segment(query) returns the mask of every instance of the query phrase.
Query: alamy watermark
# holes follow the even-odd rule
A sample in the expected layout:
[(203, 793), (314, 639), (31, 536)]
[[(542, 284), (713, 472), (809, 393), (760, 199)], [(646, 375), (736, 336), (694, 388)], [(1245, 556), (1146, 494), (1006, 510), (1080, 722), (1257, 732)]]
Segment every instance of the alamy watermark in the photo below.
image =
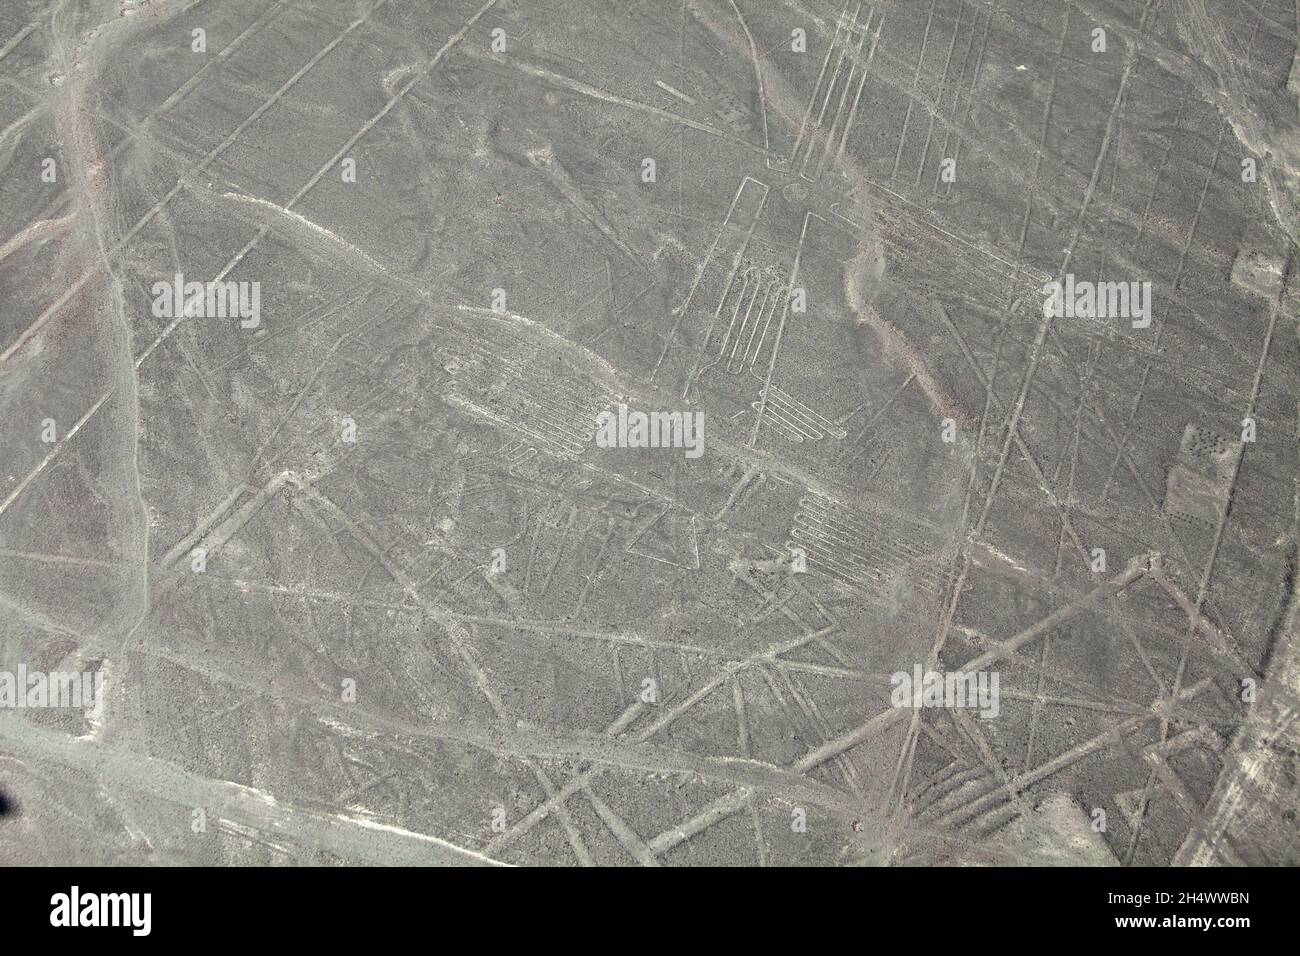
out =
[(1132, 328), (1143, 329), (1151, 326), (1152, 285), (1151, 281), (1111, 282), (1094, 282), (1087, 280), (1077, 280), (1071, 272), (1064, 277), (1064, 282), (1054, 281), (1046, 283), (1040, 290), (1046, 297), (1043, 308), (1045, 317), (1058, 318), (1082, 318), (1099, 319), (1118, 318), (1130, 320)]
[(699, 458), (703, 453), (704, 417), (703, 412), (651, 412), (629, 411), (627, 405), (620, 403), (617, 412), (610, 410), (603, 411), (597, 417), (596, 445), (601, 448), (683, 448), (687, 459)]
[(210, 318), (241, 318), (241, 328), (257, 328), (260, 324), (260, 282), (232, 281), (186, 282), (181, 273), (176, 273), (172, 279), (155, 282), (151, 288), (153, 316), (161, 318), (178, 318), (184, 316)]
[(891, 703), (893, 707), (934, 708), (967, 708), (978, 709), (981, 718), (996, 718), (1000, 712), (999, 675), (998, 671), (950, 672), (923, 671), (922, 665), (916, 664), (912, 672), (900, 671), (891, 675)]
[(150, 936), (152, 894), (148, 892), (116, 893), (82, 893), (78, 885), (73, 885), (68, 893), (56, 893), (51, 898), (50, 926), (58, 928), (97, 927), (119, 927), (131, 929), (134, 937)]
[(21, 663), (16, 672), (0, 671), (0, 709), (55, 708), (75, 708), (98, 713), (103, 701), (104, 675), (102, 671), (84, 672), (54, 672), (30, 671)]

